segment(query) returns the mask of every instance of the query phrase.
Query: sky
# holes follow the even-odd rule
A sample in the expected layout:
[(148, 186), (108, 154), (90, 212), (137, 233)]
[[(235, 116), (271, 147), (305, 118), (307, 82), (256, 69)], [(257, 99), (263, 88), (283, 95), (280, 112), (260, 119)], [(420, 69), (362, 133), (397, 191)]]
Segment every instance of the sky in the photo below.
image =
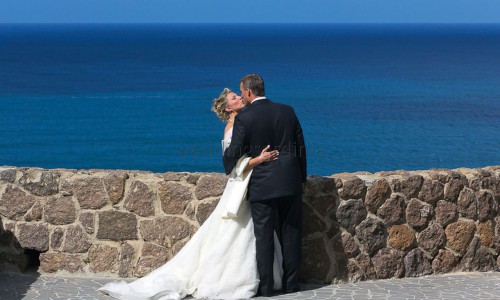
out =
[(0, 23), (500, 23), (500, 0), (249, 0), (245, 1), (237, 0), (0, 0)]

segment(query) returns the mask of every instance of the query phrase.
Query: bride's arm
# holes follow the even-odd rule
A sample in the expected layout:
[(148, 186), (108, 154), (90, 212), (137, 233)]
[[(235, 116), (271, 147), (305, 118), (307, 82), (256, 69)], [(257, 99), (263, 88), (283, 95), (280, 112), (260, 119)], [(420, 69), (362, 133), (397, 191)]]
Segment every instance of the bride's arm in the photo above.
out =
[(269, 145), (264, 148), (259, 156), (250, 159), (248, 164), (245, 169), (245, 171), (251, 170), (252, 169), (256, 166), (265, 162), (268, 162), (273, 161), (278, 159), (279, 152), (277, 150), (269, 151), (268, 151), (270, 147)]

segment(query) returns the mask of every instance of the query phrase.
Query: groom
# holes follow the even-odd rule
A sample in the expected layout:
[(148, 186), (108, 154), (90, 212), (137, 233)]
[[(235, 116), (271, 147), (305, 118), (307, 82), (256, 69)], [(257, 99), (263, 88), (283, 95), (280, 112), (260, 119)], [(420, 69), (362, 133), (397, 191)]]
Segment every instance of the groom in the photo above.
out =
[(223, 161), (226, 174), (230, 173), (238, 160), (243, 154), (247, 154), (251, 157), (259, 156), (261, 152), (268, 144), (272, 147), (268, 150), (279, 150), (279, 156), (277, 160), (261, 164), (254, 168), (249, 183), (247, 195), (250, 202), (256, 240), (257, 266), (260, 278), (258, 295), (269, 296), (273, 293), (273, 273), (275, 216), (283, 254), (283, 291), (287, 293), (299, 291), (298, 272), (301, 260), (301, 210), (302, 184), (306, 182), (306, 153), (302, 129), (298, 119), (292, 107), (272, 102), (266, 98), (263, 79), (259, 75), (249, 74), (241, 79), (240, 84), (241, 95), (248, 108), (236, 116), (234, 124), (231, 144), (226, 150), (223, 157)]

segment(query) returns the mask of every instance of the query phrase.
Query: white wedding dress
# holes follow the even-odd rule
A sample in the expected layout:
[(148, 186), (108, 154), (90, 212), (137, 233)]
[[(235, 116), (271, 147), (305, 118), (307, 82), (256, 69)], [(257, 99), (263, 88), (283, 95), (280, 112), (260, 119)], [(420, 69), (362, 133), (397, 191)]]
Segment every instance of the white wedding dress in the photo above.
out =
[[(100, 288), (99, 291), (118, 299), (180, 299), (190, 295), (195, 298), (210, 299), (239, 299), (250, 298), (256, 294), (259, 283), (259, 277), (256, 262), (256, 252), (254, 231), (249, 202), (243, 201), (240, 207), (236, 218), (229, 219), (223, 217), (227, 201), (231, 201), (230, 195), (231, 189), (226, 188), (216, 208), (205, 222), (192, 237), (186, 245), (168, 262), (144, 277), (130, 283), (122, 281), (109, 283)], [(275, 290), (281, 289), (282, 271), (282, 259), (280, 246), (275, 234), (274, 285)], [(226, 134), (222, 143), (224, 149), (229, 144), (232, 133), (232, 128)]]

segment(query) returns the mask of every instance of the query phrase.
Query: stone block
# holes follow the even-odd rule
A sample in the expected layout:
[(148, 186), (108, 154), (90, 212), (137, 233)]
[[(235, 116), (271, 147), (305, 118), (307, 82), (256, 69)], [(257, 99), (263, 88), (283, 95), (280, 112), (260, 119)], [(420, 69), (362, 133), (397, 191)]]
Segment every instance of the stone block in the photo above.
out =
[(437, 224), (432, 224), (421, 232), (418, 236), (418, 244), (421, 248), (429, 253), (433, 258), (437, 254), (439, 249), (444, 246), (446, 239), (445, 232), (441, 226)]
[(112, 247), (105, 245), (94, 244), (89, 248), (88, 255), (89, 260), (90, 264), (90, 268), (92, 272), (105, 272), (109, 271), (111, 272), (115, 272), (117, 268), (118, 256), (118, 250), (116, 247)]
[(11, 169), (7, 168), (5, 168), (0, 169), (0, 181), (11, 182), (9, 183), (14, 183), (14, 182), (16, 178), (16, 169), (12, 168)]
[(387, 234), (385, 226), (382, 222), (376, 219), (372, 218), (367, 218), (356, 227), (356, 236), (358, 239), (364, 252), (368, 253), (370, 256), (378, 250), (386, 246), (386, 240)]
[(35, 197), (25, 192), (19, 188), (12, 185), (8, 184), (5, 190), (0, 199), (0, 214), (12, 220), (20, 220), (33, 205), (36, 201)]
[(95, 213), (93, 212), (81, 212), (79, 218), (80, 222), (84, 229), (88, 234), (92, 234), (94, 233), (94, 229)]
[(182, 214), (185, 210), (189, 202), (193, 200), (192, 191), (190, 187), (182, 185), (181, 183), (173, 182), (160, 182), (158, 189), (159, 197), (161, 202), (162, 210), (167, 214)]
[(418, 248), (412, 250), (406, 255), (404, 259), (405, 271), (405, 277), (418, 277), (431, 274), (433, 273), (433, 270), (431, 264), (422, 251)]
[(342, 179), (342, 187), (338, 191), (340, 198), (345, 200), (350, 199), (363, 199), (366, 193), (367, 189), (363, 180), (356, 176), (345, 178)]
[(71, 253), (83, 253), (87, 251), (91, 245), (91, 241), (89, 237), (82, 226), (78, 225), (75, 225), (67, 227), (63, 249), (64, 252)]
[(452, 250), (460, 254), (464, 254), (474, 234), (475, 226), (473, 221), (468, 221), (460, 220), (456, 222), (448, 225), (445, 230), (446, 238), (447, 241), (446, 246)]
[(405, 216), (406, 204), (405, 200), (403, 196), (397, 194), (393, 194), (377, 211), (377, 215), (384, 220), (384, 223), (388, 226), (405, 223)]
[(441, 200), (437, 203), (435, 211), (436, 215), (436, 220), (440, 225), (444, 227), (449, 224), (458, 220), (458, 214), (457, 205), (454, 203), (443, 200)]
[(418, 198), (423, 201), (430, 204), (434, 204), (439, 200), (444, 199), (444, 185), (440, 182), (436, 180), (425, 179), (418, 195)]
[(391, 189), (389, 183), (384, 179), (378, 179), (367, 189), (367, 193), (365, 199), (365, 205), (370, 212), (375, 213), (385, 202), (391, 195)]
[(113, 204), (118, 204), (122, 199), (124, 195), (125, 187), (125, 182), (128, 177), (129, 179), (128, 173), (116, 171), (109, 174), (103, 178), (103, 182), (109, 198)]
[(45, 221), (51, 224), (55, 225), (72, 224), (76, 219), (76, 207), (73, 201), (72, 196), (56, 196), (48, 199), (44, 207), (44, 217)]
[(64, 270), (68, 271), (72, 273), (80, 271), (83, 271), (84, 267), (83, 259), (81, 255), (73, 254), (53, 253), (40, 253), (40, 268), (45, 272), (50, 273), (54, 273), (58, 271)]
[(448, 273), (452, 272), (455, 268), (460, 258), (454, 255), (449, 251), (448, 250), (440, 249), (437, 255), (432, 262), (432, 269), (433, 269), (435, 273)]
[(498, 205), (495, 201), (495, 200), (493, 196), (490, 192), (483, 190), (482, 190), (478, 192), (477, 203), (477, 209), (478, 217), (479, 221), (483, 222), (492, 219), (497, 216), (497, 211)]
[(26, 171), (24, 171), (22, 176), (19, 180), (19, 184), (26, 190), (32, 194), (38, 196), (47, 196), (57, 194), (59, 190), (59, 183), (60, 173), (53, 171), (43, 171), (35, 169), (29, 169)]
[(410, 176), (405, 176), (400, 182), (400, 192), (404, 194), (407, 199), (410, 199), (417, 196), (423, 184), (424, 180), (424, 178), (420, 175), (408, 175)]
[(137, 220), (136, 216), (132, 213), (111, 210), (109, 211), (98, 212), (98, 220), (97, 239), (107, 239), (116, 241), (129, 240), (133, 240), (137, 239)]
[(404, 272), (404, 263), (403, 261), (404, 253), (400, 251), (394, 249), (388, 248), (383, 248), (378, 251), (372, 258), (373, 265), (378, 279), (399, 278), (403, 276)]
[(411, 199), (407, 205), (406, 210), (406, 218), (408, 225), (409, 225), (416, 230), (421, 230), (426, 227), (429, 222), (433, 216), (433, 207), (429, 204), (422, 202), (417, 199)]
[(389, 235), (388, 242), (390, 247), (397, 250), (405, 252), (414, 247), (415, 243), (415, 236), (412, 230), (405, 224), (401, 225), (395, 225), (389, 228), (388, 233), (389, 231)]
[(472, 189), (468, 188), (464, 188), (460, 193), (457, 203), (458, 210), (459, 214), (465, 218), (473, 219), (473, 220), (477, 219), (477, 198), (475, 193)]
[(49, 230), (47, 224), (39, 223), (29, 224), (31, 223), (17, 223), (18, 236), (18, 240), (21, 247), (25, 249), (31, 249), (39, 251), (47, 251), (49, 248)]
[(197, 183), (195, 190), (195, 195), (198, 200), (201, 200), (210, 197), (214, 197), (221, 196), (225, 188), (228, 178), (226, 175), (219, 173), (212, 173), (208, 175), (201, 176)]
[(96, 177), (87, 177), (85, 178), (80, 178), (75, 180), (71, 183), (71, 187), (72, 191), (75, 195), (82, 209), (99, 209), (105, 206), (108, 202), (108, 197), (103, 183), (101, 179)]
[(143, 217), (153, 216), (155, 211), (154, 208), (154, 202), (156, 198), (156, 194), (144, 183), (136, 180), (132, 182), (127, 195), (124, 201), (124, 207), (128, 210), (137, 214)]
[(367, 212), (362, 200), (358, 200), (350, 199), (352, 200), (342, 201), (337, 210), (336, 214), (336, 218), (339, 224), (345, 229), (351, 233), (355, 233), (355, 227), (363, 221), (367, 217)]
[(161, 216), (151, 220), (145, 220), (140, 222), (140, 232), (144, 240), (149, 242), (153, 242), (159, 245), (169, 248), (177, 242), (190, 236), (194, 230), (193, 225), (192, 225), (182, 218), (170, 216)]
[(319, 238), (311, 240), (302, 240), (302, 248), (303, 258), (299, 274), (301, 280), (305, 280), (322, 282), (326, 282), (326, 276), (329, 272), (331, 268), (332, 263), (326, 250), (325, 243), (323, 238)]

